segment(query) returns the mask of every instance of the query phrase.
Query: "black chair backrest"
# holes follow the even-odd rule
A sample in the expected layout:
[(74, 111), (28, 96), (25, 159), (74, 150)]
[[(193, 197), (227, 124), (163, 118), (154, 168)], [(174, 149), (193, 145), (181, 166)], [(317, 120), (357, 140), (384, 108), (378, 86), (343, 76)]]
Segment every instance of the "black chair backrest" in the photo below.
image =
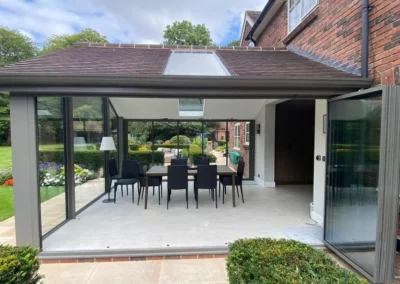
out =
[(124, 160), (122, 165), (121, 178), (124, 179), (129, 179), (133, 178), (138, 179), (140, 178), (140, 172), (139, 168), (138, 161), (134, 160)]
[(110, 177), (117, 175), (118, 175), (118, 171), (116, 159), (112, 158), (113, 159), (109, 159), (109, 173)]
[(168, 166), (167, 177), (168, 175), (168, 189), (184, 189), (188, 188), (188, 172), (187, 165), (170, 165), (172, 166)]
[(171, 159), (171, 165), (185, 165), (186, 167), (187, 163), (187, 159)]
[(217, 188), (217, 166), (215, 165), (199, 165), (197, 171), (197, 181), (196, 183), (198, 188), (206, 189), (210, 189)]
[(210, 164), (209, 160), (204, 157), (198, 157), (194, 159), (194, 165), (208, 165)]
[(243, 161), (239, 161), (239, 163), (237, 169), (237, 176), (241, 177), (242, 178), (243, 178), (245, 163)]

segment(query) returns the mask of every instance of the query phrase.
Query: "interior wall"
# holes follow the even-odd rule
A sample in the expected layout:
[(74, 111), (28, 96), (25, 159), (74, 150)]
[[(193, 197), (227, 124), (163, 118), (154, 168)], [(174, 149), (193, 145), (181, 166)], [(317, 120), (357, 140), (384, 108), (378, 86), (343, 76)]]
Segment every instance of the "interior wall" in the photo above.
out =
[(292, 100), (276, 105), (276, 122), (275, 145), (275, 182), (278, 184), (313, 184), (313, 170), (315, 114), (315, 100)]
[[(327, 134), (323, 132), (324, 117), (327, 113), (327, 100), (315, 100), (315, 119), (314, 158), (314, 171), (313, 198), (313, 209), (311, 213), (311, 216), (317, 223), (322, 224), (324, 215), (325, 195), (325, 191), (326, 153), (326, 144)], [(321, 156), (321, 160), (316, 160), (317, 155)]]

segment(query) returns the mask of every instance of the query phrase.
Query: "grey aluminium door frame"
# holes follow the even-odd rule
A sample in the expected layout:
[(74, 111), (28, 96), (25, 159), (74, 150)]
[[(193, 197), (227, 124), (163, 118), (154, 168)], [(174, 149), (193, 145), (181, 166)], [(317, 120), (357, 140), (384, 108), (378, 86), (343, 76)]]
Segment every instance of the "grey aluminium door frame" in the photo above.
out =
[[(325, 245), (374, 283), (382, 283), (390, 281), (394, 278), (394, 270), (396, 259), (397, 221), (399, 201), (400, 171), (400, 87), (390, 86), (382, 86), (344, 95), (328, 100), (328, 118), (329, 116), (329, 103), (334, 101), (366, 95), (378, 92), (382, 94), (382, 109), (380, 142), (379, 175), (379, 181), (377, 223), (374, 276), (372, 277), (355, 263), (331, 245), (326, 242), (326, 228), (324, 231), (324, 241)], [(327, 221), (327, 187), (329, 176), (327, 174), (325, 184), (325, 204), (324, 225)], [(328, 123), (328, 137), (326, 147), (326, 151), (328, 159), (330, 155), (328, 147), (330, 132)], [(326, 163), (326, 172), (328, 173), (328, 163)]]

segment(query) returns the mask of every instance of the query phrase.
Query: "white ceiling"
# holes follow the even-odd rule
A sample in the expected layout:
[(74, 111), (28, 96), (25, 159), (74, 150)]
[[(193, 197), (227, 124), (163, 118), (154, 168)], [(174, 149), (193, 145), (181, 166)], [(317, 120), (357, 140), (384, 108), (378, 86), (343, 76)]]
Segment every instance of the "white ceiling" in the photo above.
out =
[[(178, 107), (178, 99), (167, 99), (129, 98), (110, 98), (111, 102), (119, 115), (126, 119), (162, 119), (166, 118), (171, 119), (196, 119), (196, 117), (180, 117)], [(263, 106), (266, 102), (272, 100), (254, 99), (230, 99), (232, 100), (226, 99), (205, 99), (204, 117), (197, 117), (197, 118), (221, 120), (234, 118), (232, 119), (248, 120), (255, 119)]]

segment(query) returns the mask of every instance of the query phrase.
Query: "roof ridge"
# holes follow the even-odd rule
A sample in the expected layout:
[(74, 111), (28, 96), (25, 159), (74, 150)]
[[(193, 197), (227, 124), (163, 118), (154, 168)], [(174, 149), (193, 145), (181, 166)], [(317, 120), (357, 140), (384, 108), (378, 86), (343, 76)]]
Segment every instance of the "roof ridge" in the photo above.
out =
[(96, 48), (94, 47), (103, 48), (122, 48), (145, 49), (167, 49), (200, 50), (227, 50), (250, 51), (287, 51), (287, 47), (264, 47), (258, 46), (254, 47), (244, 46), (246, 47), (236, 46), (196, 46), (192, 45), (188, 46), (184, 45), (176, 45), (154, 44), (125, 44), (107, 43), (103, 43), (79, 42), (72, 45), (75, 47), (85, 47)]

